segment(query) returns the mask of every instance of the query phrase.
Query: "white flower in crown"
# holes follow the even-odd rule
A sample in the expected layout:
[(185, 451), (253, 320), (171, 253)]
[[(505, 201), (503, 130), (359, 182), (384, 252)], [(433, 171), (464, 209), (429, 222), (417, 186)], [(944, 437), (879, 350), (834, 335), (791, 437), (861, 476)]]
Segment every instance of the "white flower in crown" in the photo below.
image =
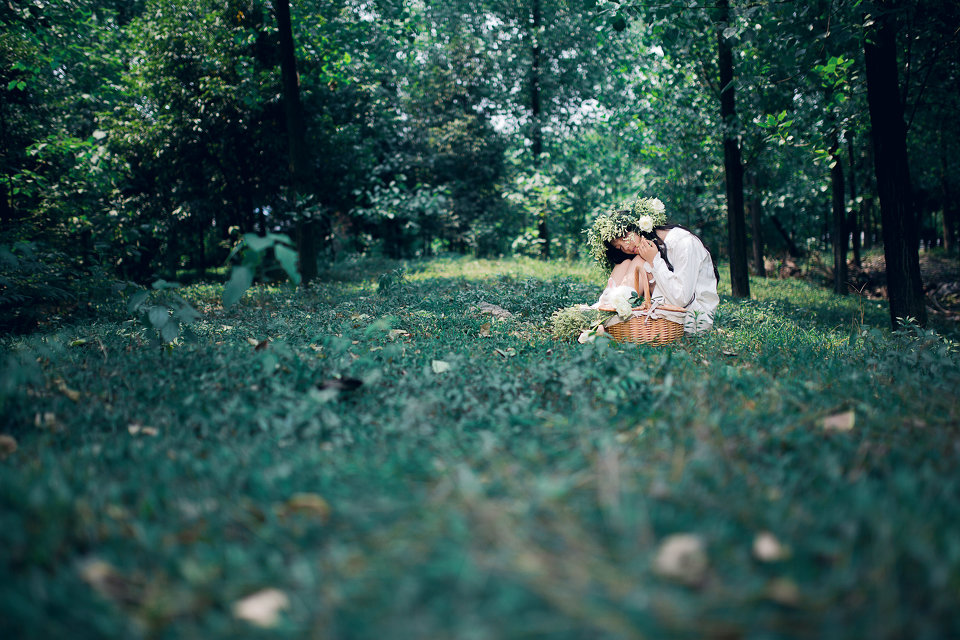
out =
[(637, 219), (637, 226), (642, 232), (647, 233), (651, 232), (654, 226), (653, 219), (650, 215), (643, 215)]
[(665, 206), (659, 198), (654, 198), (648, 201), (648, 202), (652, 210), (657, 213), (661, 213), (665, 211)]

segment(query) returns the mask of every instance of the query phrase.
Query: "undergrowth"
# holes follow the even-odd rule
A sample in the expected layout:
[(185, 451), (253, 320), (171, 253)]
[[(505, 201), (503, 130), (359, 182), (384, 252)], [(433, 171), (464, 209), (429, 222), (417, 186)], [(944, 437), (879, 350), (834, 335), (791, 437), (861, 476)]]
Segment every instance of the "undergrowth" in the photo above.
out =
[[(203, 317), (192, 325), (193, 337), (158, 348), (153, 328), (133, 317), (5, 340), (0, 429), (6, 437), (0, 463), (0, 632), (6, 637), (192, 637), (461, 638), (549, 637), (944, 638), (960, 635), (955, 609), (960, 586), (958, 405), (960, 362), (955, 341), (911, 325), (889, 333), (885, 308), (790, 281), (754, 280), (752, 300), (736, 301), (724, 292), (715, 331), (670, 347), (556, 342), (548, 332), (552, 311), (596, 299), (602, 279), (585, 267), (556, 263), (444, 259), (411, 265), (351, 263), (305, 292), (259, 286), (227, 312), (219, 304), (219, 287), (193, 284), (180, 292)], [(282, 593), (287, 605), (268, 631), (242, 620), (234, 607), (242, 598), (271, 587)], [(691, 534), (706, 560), (684, 575), (663, 569), (664, 545), (673, 534)], [(503, 320), (483, 312), (484, 302), (512, 312)]]

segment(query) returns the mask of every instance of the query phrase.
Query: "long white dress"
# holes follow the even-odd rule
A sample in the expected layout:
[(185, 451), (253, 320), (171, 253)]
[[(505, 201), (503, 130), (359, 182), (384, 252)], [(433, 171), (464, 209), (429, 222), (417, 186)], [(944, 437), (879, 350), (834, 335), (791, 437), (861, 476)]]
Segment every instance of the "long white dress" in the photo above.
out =
[(671, 271), (659, 253), (647, 269), (654, 276), (655, 286), (652, 296), (655, 300), (661, 297), (664, 303), (687, 308), (683, 329), (688, 333), (695, 333), (712, 328), (714, 312), (719, 303), (714, 266), (709, 254), (700, 240), (694, 234), (676, 227), (669, 230), (663, 240), (674, 271)]

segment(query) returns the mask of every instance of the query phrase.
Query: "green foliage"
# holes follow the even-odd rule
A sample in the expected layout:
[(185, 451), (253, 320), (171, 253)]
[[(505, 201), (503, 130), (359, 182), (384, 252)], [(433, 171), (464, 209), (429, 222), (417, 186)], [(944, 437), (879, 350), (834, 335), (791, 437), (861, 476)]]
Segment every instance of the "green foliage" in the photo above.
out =
[(138, 288), (128, 297), (127, 308), (129, 313), (137, 315), (145, 325), (153, 328), (160, 343), (169, 347), (182, 335), (184, 329), (201, 318), (199, 312), (179, 295), (172, 292), (180, 288), (180, 284), (160, 279), (152, 283), (150, 290)]
[[(954, 636), (958, 633), (953, 587), (960, 565), (952, 526), (960, 516), (955, 388), (960, 378), (956, 343), (916, 326), (889, 334), (885, 309), (797, 282), (757, 279), (753, 299), (735, 303), (724, 291), (714, 331), (666, 348), (610, 343), (580, 345), (557, 341), (548, 334), (551, 312), (596, 298), (603, 276), (580, 265), (529, 260), (485, 261), (448, 259), (406, 263), (403, 296), (377, 295), (377, 277), (401, 265), (346, 261), (302, 292), (259, 283), (228, 314), (218, 307), (218, 286), (196, 285), (176, 290), (204, 315), (191, 326), (197, 338), (167, 352), (152, 348), (148, 325), (102, 321), (3, 342), (0, 430), (4, 436), (0, 467), (0, 629), (12, 637), (241, 636), (433, 637), (547, 635), (562, 637), (707, 637), (714, 634), (825, 638), (851, 629), (870, 637)], [(662, 543), (678, 532), (700, 539), (708, 564), (694, 585), (673, 579), (658, 569)], [(270, 587), (285, 593), (289, 602), (272, 628), (260, 629), (235, 616), (239, 600)], [(499, 305), (514, 314), (500, 321), (480, 312), (481, 301)], [(758, 541), (766, 531), (779, 543), (771, 555)]]
[(96, 264), (84, 264), (73, 256), (42, 243), (30, 242), (16, 242), (11, 245), (0, 245), (0, 331), (23, 332), (34, 330), (38, 324), (55, 325), (67, 319), (82, 320), (94, 315), (112, 315), (107, 309), (107, 301), (116, 293), (116, 283), (107, 270)]
[[(295, 287), (302, 281), (298, 268), (298, 255), (290, 238), (283, 234), (269, 233), (264, 236), (249, 233), (243, 235), (228, 257), (228, 262), (239, 255), (241, 259), (241, 263), (232, 267), (230, 277), (224, 288), (222, 297), (224, 306), (228, 308), (236, 304), (250, 287), (258, 273), (262, 278), (271, 279), (276, 275), (274, 271), (281, 270)], [(271, 256), (274, 262), (268, 261)]]

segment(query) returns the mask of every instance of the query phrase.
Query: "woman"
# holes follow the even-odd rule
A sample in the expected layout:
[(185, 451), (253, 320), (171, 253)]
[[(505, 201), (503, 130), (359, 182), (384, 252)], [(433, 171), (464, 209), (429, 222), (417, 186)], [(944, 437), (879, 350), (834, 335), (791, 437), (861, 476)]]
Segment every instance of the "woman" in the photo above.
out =
[(589, 232), (588, 242), (591, 252), (601, 265), (612, 271), (607, 288), (627, 285), (639, 291), (639, 277), (647, 277), (651, 285), (651, 296), (666, 303), (687, 309), (684, 325), (685, 332), (694, 333), (712, 328), (714, 312), (720, 300), (717, 294), (718, 274), (709, 251), (697, 235), (679, 225), (667, 224), (664, 205), (658, 198), (641, 198), (633, 202), (619, 206), (599, 216)]

